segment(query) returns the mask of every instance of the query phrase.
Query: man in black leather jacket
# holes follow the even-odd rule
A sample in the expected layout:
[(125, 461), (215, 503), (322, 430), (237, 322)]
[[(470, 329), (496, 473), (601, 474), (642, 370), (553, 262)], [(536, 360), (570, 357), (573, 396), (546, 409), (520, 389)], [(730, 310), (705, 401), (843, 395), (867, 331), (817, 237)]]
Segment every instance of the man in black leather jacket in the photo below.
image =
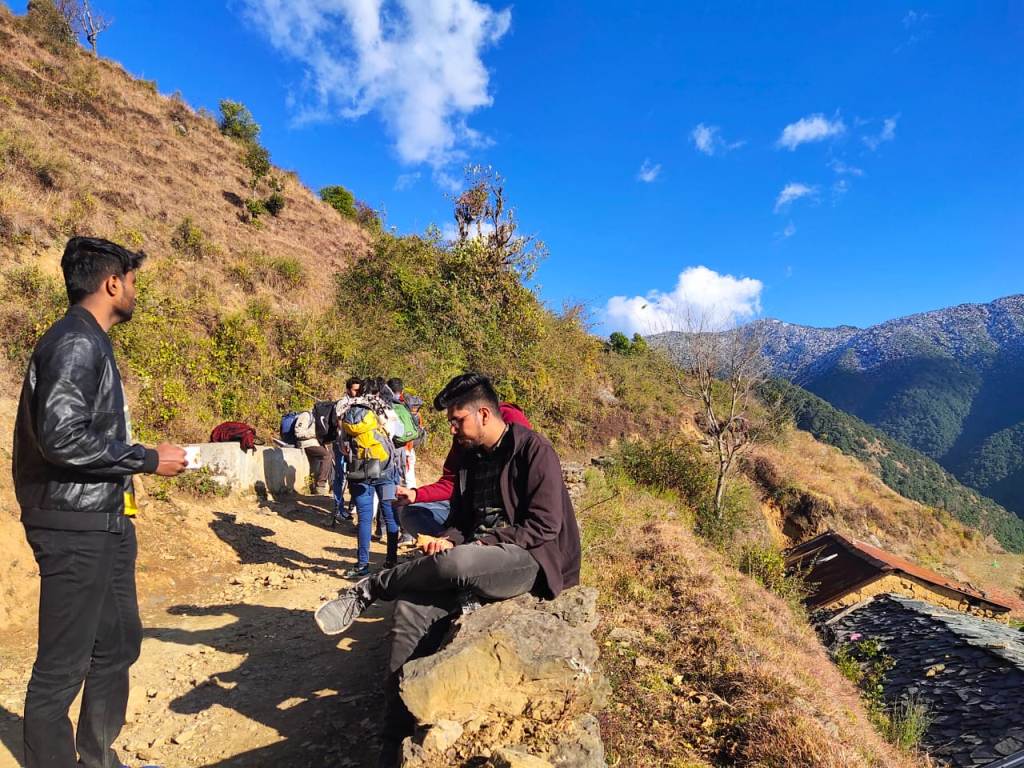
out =
[[(107, 332), (116, 324), (130, 320), (135, 304), (135, 273), (144, 257), (108, 241), (77, 237), (68, 242), (61, 262), (71, 307), (43, 336), (33, 352), (22, 388), (14, 435), (13, 476), (26, 534), (40, 569), (39, 643), (25, 702), (24, 736), (26, 768), (119, 768), (122, 764), (110, 746), (124, 725), (131, 665), (139, 656), (142, 632), (135, 587), (136, 536), (131, 518), (135, 511), (133, 474), (143, 472), (172, 476), (185, 470), (185, 450), (166, 443), (154, 449), (132, 442), (123, 388)], [(76, 741), (67, 712), (84, 681), (84, 689)]]

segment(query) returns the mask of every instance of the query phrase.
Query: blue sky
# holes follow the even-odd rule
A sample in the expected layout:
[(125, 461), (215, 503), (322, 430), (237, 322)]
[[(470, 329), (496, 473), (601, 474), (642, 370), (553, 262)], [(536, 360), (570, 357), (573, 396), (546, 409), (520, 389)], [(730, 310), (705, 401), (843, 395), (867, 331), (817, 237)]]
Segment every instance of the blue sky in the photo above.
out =
[(116, 22), (100, 40), (101, 52), (195, 105), (215, 110), (219, 98), (240, 99), (254, 112), (276, 165), (294, 169), (311, 188), (340, 182), (387, 215), (387, 223), (406, 233), (451, 220), (445, 191), (466, 161), (490, 163), (504, 175), (524, 229), (546, 240), (551, 254), (537, 276), (542, 296), (553, 308), (575, 300), (590, 306), (599, 331), (659, 329), (690, 306), (722, 323), (758, 314), (811, 325), (867, 325), (914, 312), (1024, 291), (1024, 11), (1023, 3), (838, 3), (522, 2), (511, 6), (470, 0), (405, 0), (380, 6), (379, 0), (96, 0)]

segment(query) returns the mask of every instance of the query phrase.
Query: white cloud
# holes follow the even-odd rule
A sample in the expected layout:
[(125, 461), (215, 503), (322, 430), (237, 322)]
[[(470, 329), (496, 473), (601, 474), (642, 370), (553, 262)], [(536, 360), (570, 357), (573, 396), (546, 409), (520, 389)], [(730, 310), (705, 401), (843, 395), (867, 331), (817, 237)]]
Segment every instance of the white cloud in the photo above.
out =
[(797, 230), (793, 222), (788, 222), (781, 234), (781, 239), (787, 239), (795, 235)]
[(793, 202), (804, 197), (815, 197), (818, 191), (816, 187), (797, 182), (791, 182), (782, 189), (777, 197), (774, 207), (774, 211), (778, 213), (787, 208)]
[(709, 126), (700, 122), (691, 133), (691, 138), (699, 152), (710, 156), (720, 152), (727, 152), (745, 145), (745, 141), (728, 142), (722, 137), (718, 126)]
[(932, 18), (931, 14), (924, 12), (919, 12), (912, 10), (908, 10), (904, 16), (902, 22), (905, 28), (910, 29), (916, 26), (927, 23)]
[(700, 122), (692, 131), (691, 136), (698, 150), (707, 155), (713, 155), (715, 150), (715, 138), (718, 131), (718, 126), (707, 126)]
[(777, 142), (777, 146), (794, 151), (800, 144), (821, 141), (831, 137), (840, 135), (845, 132), (846, 127), (841, 118), (837, 117), (832, 121), (819, 113), (802, 118), (796, 122), (785, 126)]
[[(442, 238), (453, 243), (459, 239), (459, 234), (457, 225), (453, 222), (446, 222), (440, 229)], [(494, 232), (494, 226), (486, 222), (481, 222), (479, 233), (486, 237)], [(469, 240), (475, 239), (479, 236), (475, 225), (469, 233)]]
[(894, 140), (896, 126), (899, 115), (897, 114), (892, 117), (884, 119), (882, 128), (879, 134), (861, 137), (863, 141), (871, 151), (875, 151), (881, 144)]
[(399, 175), (394, 185), (394, 189), (397, 191), (404, 191), (415, 185), (421, 177), (420, 172), (413, 172)]
[(660, 173), (662, 168), (661, 164), (652, 164), (649, 159), (645, 159), (642, 164), (637, 176), (637, 180), (647, 183), (651, 183), (657, 178)]
[(830, 168), (837, 174), (841, 176), (847, 175), (860, 177), (864, 176), (864, 172), (861, 168), (849, 165), (840, 160), (834, 160), (829, 163)]
[(476, 0), (398, 0), (385, 4), (384, 0), (242, 0), (247, 17), (265, 33), (275, 48), (305, 65), (305, 92), (299, 99), (298, 121), (321, 120), (337, 115), (354, 120), (375, 111), (383, 120), (394, 140), (399, 157), (406, 163), (428, 163), (436, 168), (464, 158), (465, 149), (483, 144), (486, 140), (466, 124), (466, 117), (475, 110), (490, 105), (489, 74), (481, 59), (482, 51), (498, 42), (510, 28), (511, 10), (496, 11)]
[(850, 185), (846, 179), (838, 179), (832, 186), (832, 195), (833, 203), (835, 203), (849, 191)]
[(727, 328), (754, 317), (761, 311), (760, 296), (763, 286), (761, 281), (751, 278), (737, 278), (731, 275), (723, 275), (703, 266), (686, 268), (679, 276), (675, 288), (669, 293), (653, 290), (643, 297), (614, 296), (608, 302), (605, 309), (606, 324), (611, 328), (646, 334), (674, 330), (689, 330), (698, 327), (708, 330)]

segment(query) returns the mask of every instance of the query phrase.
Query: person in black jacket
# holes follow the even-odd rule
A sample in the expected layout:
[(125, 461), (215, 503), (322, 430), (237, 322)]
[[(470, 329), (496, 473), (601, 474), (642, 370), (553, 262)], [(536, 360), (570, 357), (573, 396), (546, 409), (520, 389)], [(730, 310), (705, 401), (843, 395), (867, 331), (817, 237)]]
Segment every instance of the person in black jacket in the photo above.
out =
[(425, 557), (403, 562), (364, 579), (316, 611), (315, 620), (325, 634), (343, 633), (376, 600), (394, 601), (386, 691), (388, 714), (379, 766), (395, 766), (402, 735), (407, 732), (411, 717), (396, 695), (401, 668), (410, 658), (431, 651), (452, 616), (479, 601), (505, 600), (528, 592), (550, 599), (579, 583), (581, 556), (580, 533), (557, 455), (549, 440), (519, 424), (506, 423), (501, 415), (499, 400), (488, 377), (471, 372), (454, 378), (434, 400), (436, 410), (446, 410), (452, 435), (461, 449), (454, 470), (455, 484), (447, 526), (438, 537), (422, 537), (419, 541)]
[[(133, 442), (123, 388), (108, 333), (113, 326), (131, 319), (135, 303), (135, 275), (144, 257), (103, 239), (76, 237), (68, 241), (61, 263), (71, 307), (39, 340), (28, 364), (18, 407), (13, 448), (13, 478), (23, 524), (40, 571), (38, 652), (26, 694), (24, 726), (26, 768), (120, 768), (121, 763), (111, 746), (125, 722), (131, 664), (139, 657), (142, 631), (135, 588), (136, 535), (131, 518), (136, 510), (132, 474), (143, 472), (174, 477), (186, 468), (184, 449), (165, 443), (154, 449)], [(85, 682), (76, 739), (67, 711)]]

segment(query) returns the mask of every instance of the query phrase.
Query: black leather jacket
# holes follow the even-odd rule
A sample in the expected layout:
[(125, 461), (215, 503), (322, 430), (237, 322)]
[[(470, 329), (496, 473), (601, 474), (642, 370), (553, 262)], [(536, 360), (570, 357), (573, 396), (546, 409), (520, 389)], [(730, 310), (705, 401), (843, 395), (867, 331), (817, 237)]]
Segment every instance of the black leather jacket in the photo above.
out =
[(131, 489), (133, 473), (155, 471), (158, 464), (157, 452), (140, 444), (129, 445), (123, 390), (110, 339), (89, 311), (74, 305), (45, 333), (33, 352), (23, 384), (16, 421), (13, 450), (13, 477), (24, 525), (55, 529), (121, 532), (125, 529), (124, 492)]

